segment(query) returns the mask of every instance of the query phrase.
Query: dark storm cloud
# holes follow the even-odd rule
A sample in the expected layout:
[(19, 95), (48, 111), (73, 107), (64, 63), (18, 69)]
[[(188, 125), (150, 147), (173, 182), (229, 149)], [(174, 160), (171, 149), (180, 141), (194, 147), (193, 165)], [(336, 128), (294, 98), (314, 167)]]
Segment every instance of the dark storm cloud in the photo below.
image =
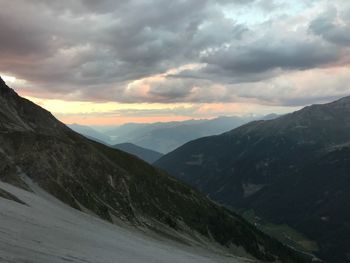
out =
[(146, 1), (53, 1), (38, 0), (26, 1), (8, 1), (2, 0), (0, 14), (1, 35), (0, 50), (0, 71), (14, 74), (18, 77), (35, 83), (38, 90), (49, 89), (54, 93), (72, 89), (79, 90), (81, 95), (90, 94), (89, 87), (95, 90), (98, 83), (101, 87), (112, 82), (116, 85), (126, 81), (165, 71), (170, 68), (197, 60), (200, 50), (218, 46), (239, 37), (245, 30), (243, 26), (237, 25), (229, 19), (225, 19), (215, 7), (210, 5), (212, 1), (176, 1), (172, 2), (161, 0), (152, 2)]
[[(102, 74), (100, 79), (111, 78), (132, 79), (136, 77), (161, 71), (195, 57), (202, 48), (207, 48), (230, 39), (242, 31), (239, 27), (221, 17), (215, 10), (208, 7), (209, 1), (181, 1), (177, 2), (161, 1), (155, 1), (152, 5), (147, 1), (59, 1), (47, 1), (41, 0), (8, 2), (3, 0), (1, 4), (0, 16), (2, 40), (0, 44), (1, 57), (5, 65), (1, 70), (13, 72), (26, 79), (37, 81), (43, 80), (46, 67), (50, 72), (50, 65), (66, 68), (69, 82), (73, 80), (80, 83), (81, 71), (88, 68), (91, 73)], [(18, 60), (34, 64), (32, 78), (21, 65)], [(215, 20), (214, 25), (208, 24), (208, 30), (199, 31), (198, 27), (207, 19)], [(48, 78), (52, 81), (63, 81), (60, 77), (56, 80), (49, 71)], [(218, 28), (225, 29), (222, 33), (215, 32)], [(97, 15), (88, 11), (103, 12)]]
[(286, 39), (276, 42), (269, 42), (270, 39), (266, 38), (258, 41), (248, 46), (231, 46), (227, 48), (223, 48), (207, 54), (201, 58), (201, 62), (205, 63), (207, 66), (197, 71), (185, 71), (179, 74), (180, 77), (186, 77), (215, 79), (218, 82), (231, 83), (254, 82), (266, 79), (280, 74), (282, 70), (301, 70), (323, 66), (338, 60), (341, 55), (337, 46), (315, 41), (303, 41), (292, 39)]
[(238, 74), (251, 73), (258, 73), (276, 68), (291, 69), (304, 69), (328, 63), (337, 59), (338, 55), (337, 48), (316, 43), (289, 41), (291, 40), (285, 39), (278, 43), (265, 43), (262, 41), (257, 42), (248, 47), (242, 46), (219, 50), (202, 58), (204, 63), (222, 68), (223, 70)]
[[(256, 6), (264, 11), (284, 8), (280, 1), (253, 0), (249, 1), (180, 0), (176, 1), (160, 0), (148, 1), (132, 0), (124, 1), (104, 0), (100, 1), (90, 0), (18, 0), (14, 1), (0, 0), (0, 71), (28, 81), (27, 90), (42, 97), (62, 96), (66, 98), (97, 101), (146, 102), (199, 102), (224, 101), (232, 99), (228, 89), (217, 93), (215, 84), (226, 85), (241, 83), (263, 81), (290, 71), (305, 70), (327, 66), (338, 61), (343, 49), (338, 47), (347, 45), (349, 39), (345, 32), (349, 30), (349, 24), (339, 26), (335, 24), (332, 14), (314, 19), (307, 33), (302, 34), (297, 30), (290, 30), (290, 34), (282, 34), (284, 29), (274, 29), (275, 24), (282, 23), (285, 18), (279, 17), (272, 17), (262, 26), (253, 26), (242, 23), (233, 16), (229, 16), (225, 11), (243, 7), (252, 8)], [(157, 74), (161, 74), (186, 64), (202, 64), (202, 69), (185, 70), (179, 73), (169, 74), (162, 82), (152, 82), (146, 93), (129, 92), (127, 86), (131, 81)], [(322, 36), (326, 41), (320, 40), (318, 36)]]
[(310, 30), (314, 33), (322, 37), (326, 40), (332, 43), (339, 45), (350, 46), (350, 8), (341, 12), (334, 8), (330, 8), (329, 10), (315, 19), (310, 23)]
[(160, 101), (164, 102), (168, 101), (173, 103), (175, 98), (178, 101), (182, 101), (186, 99), (191, 93), (194, 83), (188, 83), (184, 81), (178, 81), (176, 82), (165, 82), (157, 84), (152, 86), (148, 93), (148, 95), (156, 101)]

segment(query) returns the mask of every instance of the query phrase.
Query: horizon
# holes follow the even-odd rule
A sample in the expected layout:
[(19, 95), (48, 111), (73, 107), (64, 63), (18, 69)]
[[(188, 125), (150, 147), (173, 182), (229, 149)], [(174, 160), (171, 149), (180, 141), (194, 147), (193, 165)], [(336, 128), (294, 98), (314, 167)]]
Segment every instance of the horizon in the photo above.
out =
[(93, 125), (77, 123), (73, 122), (74, 123), (64, 123), (67, 125), (78, 125), (85, 126), (93, 128), (102, 128), (115, 127), (119, 127), (125, 125), (142, 125), (155, 124), (176, 123), (181, 123), (195, 121), (206, 121), (213, 120), (221, 118), (229, 118), (238, 117), (243, 118), (256, 117), (258, 118), (270, 115), (275, 115), (275, 113), (269, 113), (271, 114), (263, 115), (244, 115), (240, 116), (236, 115), (229, 115), (217, 116), (210, 118), (194, 118), (182, 120), (159, 121), (153, 122), (128, 122), (120, 124), (111, 125), (107, 125), (101, 124)]
[(350, 4), (340, 0), (332, 1), (326, 0), (314, 1), (298, 0), (291, 2), (258, 0), (244, 1), (175, 1), (170, 5), (165, 0), (158, 0), (151, 3), (146, 1), (127, 1), (122, 3), (110, 1), (63, 1), (59, 3), (47, 1), (10, 1), (0, 0), (0, 26), (2, 38), (0, 45), (0, 74), (9, 86), (21, 95), (53, 113), (62, 122), (93, 126), (118, 125), (129, 123), (150, 123), (214, 118), (220, 116), (243, 116), (253, 114), (263, 115), (289, 113), (308, 105), (329, 102), (350, 94), (350, 39), (347, 35), (350, 29)]

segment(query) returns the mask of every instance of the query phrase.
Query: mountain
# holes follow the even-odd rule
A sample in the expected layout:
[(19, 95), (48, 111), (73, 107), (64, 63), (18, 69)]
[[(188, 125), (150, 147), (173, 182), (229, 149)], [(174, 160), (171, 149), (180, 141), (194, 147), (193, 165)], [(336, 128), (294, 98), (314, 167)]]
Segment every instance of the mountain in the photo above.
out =
[(152, 150), (141, 147), (131, 143), (123, 143), (121, 144), (117, 144), (112, 146), (112, 148), (115, 148), (126, 152), (134, 155), (147, 162), (151, 164), (164, 155), (160, 153)]
[[(74, 246), (67, 248), (67, 244), (78, 244), (80, 239), (84, 242), (78, 246), (85, 246), (92, 250), (84, 253), (95, 256), (93, 262), (102, 262), (96, 258), (106, 244), (108, 248), (113, 243), (124, 253), (136, 262), (145, 262), (141, 252), (136, 261), (131, 250), (124, 251), (125, 245), (120, 244), (110, 236), (103, 236), (104, 230), (99, 234), (100, 227), (89, 226), (86, 233), (85, 219), (81, 222), (70, 214), (57, 212), (57, 205), (65, 210), (72, 208), (90, 216), (88, 222), (95, 216), (105, 221), (109, 229), (115, 224), (138, 233), (147, 233), (155, 239), (165, 238), (177, 242), (179, 247), (187, 245), (204, 248), (210, 253), (240, 255), (265, 261), (274, 262), (310, 262), (310, 257), (289, 248), (259, 231), (239, 216), (212, 202), (190, 187), (178, 181), (141, 160), (121, 151), (90, 140), (76, 133), (60, 122), (47, 111), (18, 95), (0, 79), (0, 180), (6, 184), (1, 184), (0, 199), (2, 205), (6, 202), (6, 209), (1, 211), (2, 242), (0, 248), (8, 256), (12, 258), (31, 256), (35, 257), (50, 257), (50, 254), (43, 254), (42, 249), (55, 253), (60, 250), (66, 256), (59, 258), (52, 258), (51, 262), (86, 262), (85, 255), (82, 260), (74, 257)], [(47, 233), (63, 234), (62, 242), (54, 236), (41, 236)], [(7, 219), (21, 220), (14, 230)], [(173, 253), (171, 248), (162, 247), (165, 255)], [(98, 246), (90, 245), (95, 236), (100, 241)], [(150, 249), (149, 253), (158, 253), (158, 249), (149, 247), (143, 242), (144, 246)], [(46, 203), (38, 210), (43, 201), (54, 203), (53, 207)], [(125, 232), (124, 237), (137, 238)], [(109, 235), (117, 236), (119, 232), (114, 232)], [(36, 214), (41, 209), (47, 212)], [(23, 245), (22, 240), (30, 242)], [(18, 205), (22, 205), (23, 209), (18, 209)], [(44, 237), (47, 243), (41, 243)], [(190, 262), (189, 255), (185, 262)], [(47, 232), (41, 233), (42, 228)], [(25, 234), (21, 239), (20, 233)], [(24, 220), (29, 217), (29, 221)]]
[(75, 123), (73, 124), (68, 124), (67, 126), (76, 132), (81, 134), (88, 138), (107, 145), (111, 144), (111, 142), (110, 137), (88, 126), (76, 124)]
[[(208, 120), (207, 119), (199, 120), (191, 120), (179, 122), (170, 122), (146, 124), (126, 124), (112, 129), (106, 132), (115, 143), (131, 142), (137, 145), (163, 153), (167, 153), (189, 141), (205, 136), (219, 134), (227, 131), (253, 120), (254, 120), (260, 117), (237, 117), (233, 116), (231, 117), (220, 117)], [(277, 116), (273, 114), (261, 118), (274, 118)]]
[(350, 96), (328, 104), (310, 106), (298, 111), (272, 120), (252, 122), (224, 134), (199, 139), (190, 142), (161, 158), (154, 164), (164, 169), (174, 176), (194, 186), (214, 200), (240, 211), (253, 211), (257, 217), (278, 224), (286, 224), (301, 232), (311, 239), (317, 241), (319, 248), (318, 255), (330, 262), (350, 262), (350, 161)]
[[(141, 147), (131, 143), (119, 143), (121, 144), (116, 144), (110, 147), (121, 150), (134, 155), (149, 163), (152, 163), (159, 159), (163, 154), (146, 148)], [(103, 144), (109, 145), (111, 144), (111, 140), (109, 136), (102, 133), (88, 126), (81, 125), (77, 124), (68, 124), (67, 126), (76, 132), (86, 137), (87, 138)]]

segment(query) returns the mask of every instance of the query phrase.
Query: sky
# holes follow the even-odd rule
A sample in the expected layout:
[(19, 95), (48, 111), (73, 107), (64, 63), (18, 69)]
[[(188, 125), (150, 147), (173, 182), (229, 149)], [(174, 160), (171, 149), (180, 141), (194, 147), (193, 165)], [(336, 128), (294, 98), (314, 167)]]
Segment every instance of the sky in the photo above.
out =
[(350, 1), (346, 0), (215, 0), (118, 0), (59, 0), (0, 0), (0, 74), (5, 81), (20, 94), (49, 110), (63, 122), (93, 125), (113, 125), (131, 122), (147, 122), (209, 118), (225, 115), (259, 115), (271, 113), (286, 113), (311, 104), (328, 102), (350, 94)]

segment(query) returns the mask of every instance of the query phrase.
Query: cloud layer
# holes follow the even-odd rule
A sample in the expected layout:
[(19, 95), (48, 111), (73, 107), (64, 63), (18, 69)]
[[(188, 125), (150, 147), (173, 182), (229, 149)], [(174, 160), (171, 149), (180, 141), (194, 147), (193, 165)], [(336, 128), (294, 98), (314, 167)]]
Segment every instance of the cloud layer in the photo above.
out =
[(150, 1), (134, 0), (124, 1), (64, 0), (60, 1), (38, 0), (18, 0), (14, 1), (0, 0), (0, 72), (24, 80), (18, 87), (22, 93), (35, 97), (98, 102), (114, 101), (124, 103), (221, 103), (244, 102), (282, 106), (297, 106), (323, 101), (350, 94), (349, 60), (350, 40), (350, 4), (344, 0), (330, 1), (326, 0), (314, 1), (298, 0), (289, 2), (274, 0), (229, 1), (221, 0), (179, 0), (175, 1), (159, 0)]

